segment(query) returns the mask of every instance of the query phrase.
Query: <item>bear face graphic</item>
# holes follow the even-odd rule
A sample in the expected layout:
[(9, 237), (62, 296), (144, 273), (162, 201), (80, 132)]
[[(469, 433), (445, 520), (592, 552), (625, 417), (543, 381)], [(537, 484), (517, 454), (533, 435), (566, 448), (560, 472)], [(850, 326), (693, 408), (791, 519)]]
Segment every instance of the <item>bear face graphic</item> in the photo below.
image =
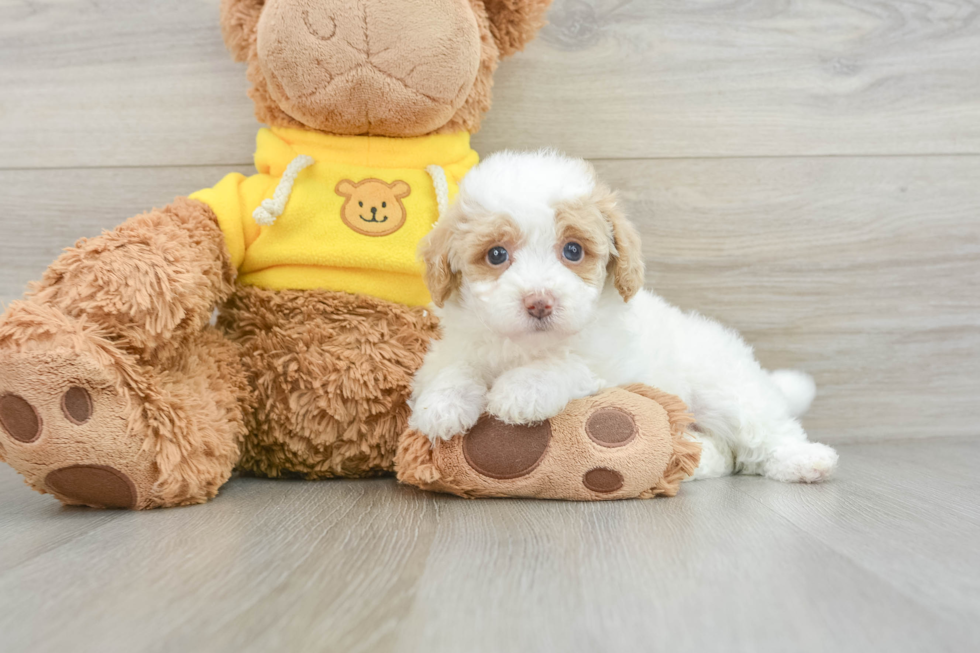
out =
[(346, 199), (341, 209), (342, 221), (355, 232), (368, 236), (384, 236), (394, 233), (403, 226), (406, 220), (406, 212), (401, 199), (410, 195), (411, 189), (406, 182), (398, 180), (388, 183), (378, 179), (371, 178), (356, 183), (350, 180), (341, 180), (335, 189), (336, 193)]

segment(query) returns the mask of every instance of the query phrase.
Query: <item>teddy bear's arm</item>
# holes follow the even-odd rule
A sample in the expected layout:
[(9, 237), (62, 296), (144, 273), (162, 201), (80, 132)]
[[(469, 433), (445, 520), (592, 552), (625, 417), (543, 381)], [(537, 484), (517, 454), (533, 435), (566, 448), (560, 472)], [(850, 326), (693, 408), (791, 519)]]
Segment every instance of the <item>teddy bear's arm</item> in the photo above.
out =
[(65, 251), (31, 287), (28, 299), (58, 309), (70, 317), (82, 318), (99, 326), (122, 347), (138, 353), (147, 353), (162, 346), (178, 344), (184, 332), (200, 330), (209, 320), (215, 306), (231, 295), (235, 275), (223, 235), (213, 211), (203, 202), (179, 197), (168, 206), (131, 218), (115, 229), (94, 238), (82, 239)]

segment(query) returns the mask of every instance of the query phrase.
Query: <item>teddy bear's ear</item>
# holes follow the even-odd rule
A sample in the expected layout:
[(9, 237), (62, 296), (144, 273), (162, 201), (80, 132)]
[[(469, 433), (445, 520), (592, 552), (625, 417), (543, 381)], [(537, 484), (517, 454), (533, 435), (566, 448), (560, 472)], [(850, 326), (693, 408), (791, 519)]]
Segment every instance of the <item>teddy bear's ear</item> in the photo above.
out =
[(338, 183), (335, 189), (336, 194), (345, 197), (351, 197), (354, 193), (356, 189), (356, 185), (349, 180), (344, 179), (339, 182)]
[(220, 8), (220, 19), (223, 37), (226, 45), (235, 60), (240, 62), (247, 61), (254, 51), (256, 38), (257, 25), (265, 0), (222, 0)]
[(399, 180), (392, 183), (389, 187), (396, 198), (403, 198), (409, 196), (411, 192), (410, 186), (404, 181)]
[(500, 51), (501, 57), (505, 57), (523, 49), (526, 44), (532, 39), (545, 23), (544, 15), (553, 0), (483, 0), (490, 23), (490, 29)]

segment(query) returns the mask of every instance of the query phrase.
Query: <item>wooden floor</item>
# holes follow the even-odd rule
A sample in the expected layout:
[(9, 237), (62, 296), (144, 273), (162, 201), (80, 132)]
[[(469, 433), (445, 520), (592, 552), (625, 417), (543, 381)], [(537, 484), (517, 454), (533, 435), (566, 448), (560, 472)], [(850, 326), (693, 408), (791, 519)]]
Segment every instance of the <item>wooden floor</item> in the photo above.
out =
[(312, 482), (235, 479), (209, 505), (144, 513), (110, 512), (63, 508), (53, 499), (29, 491), (9, 468), (0, 468), (0, 650), (5, 652), (90, 651), (423, 651), (427, 653), (486, 651), (574, 652), (579, 651), (865, 652), (980, 651), (980, 440), (941, 439), (843, 446), (841, 477), (823, 486), (784, 485), (752, 476), (687, 483), (678, 498), (598, 504), (495, 500), (472, 501), (423, 493), (390, 480)]

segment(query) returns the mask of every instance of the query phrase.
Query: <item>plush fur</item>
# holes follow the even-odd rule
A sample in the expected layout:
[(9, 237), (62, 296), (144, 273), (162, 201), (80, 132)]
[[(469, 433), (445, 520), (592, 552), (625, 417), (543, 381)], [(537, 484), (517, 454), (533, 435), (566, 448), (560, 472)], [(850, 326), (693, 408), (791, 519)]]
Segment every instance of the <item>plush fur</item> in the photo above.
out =
[[(200, 202), (180, 198), (167, 207), (132, 218), (115, 229), (77, 243), (56, 260), (24, 300), (11, 305), (0, 318), (0, 457), (22, 473), (32, 487), (70, 504), (144, 508), (200, 503), (215, 495), (235, 467), (261, 475), (359, 476), (392, 470), (396, 439), (406, 427), (410, 381), (437, 323), (425, 311), (365, 297), (315, 291), (268, 291), (240, 286), (213, 211)], [(545, 0), (316, 0), (222, 0), (220, 17), (225, 41), (235, 60), (247, 62), (258, 119), (270, 125), (317, 130), (333, 134), (406, 136), (476, 130), (489, 105), (493, 71), (502, 56), (518, 50), (536, 33), (549, 2)], [(65, 407), (71, 396), (90, 403), (95, 412), (82, 421)], [(209, 325), (214, 309), (224, 304), (218, 330)]]
[(241, 286), (220, 313), (219, 327), (240, 347), (243, 365), (256, 395), (256, 408), (252, 415), (239, 466), (244, 470), (262, 476), (302, 475), (307, 478), (364, 476), (392, 471), (398, 436), (406, 429), (408, 416), (407, 400), (413, 371), (418, 369), (430, 338), (437, 332), (437, 319), (423, 308), (403, 306), (368, 297), (328, 291), (274, 291)]
[(73, 318), (85, 318), (112, 334), (117, 347), (144, 358), (165, 358), (176, 355), (186, 337), (199, 332), (208, 324), (214, 307), (232, 294), (235, 273), (230, 264), (222, 233), (210, 208), (199, 202), (179, 197), (173, 204), (129, 219), (114, 230), (90, 239), (83, 238), (63, 253), (31, 287), (28, 297), (33, 303), (54, 308)]
[[(781, 481), (819, 482), (831, 474), (838, 460), (835, 451), (824, 445), (810, 442), (796, 418), (807, 408), (813, 395), (812, 379), (799, 372), (767, 373), (737, 333), (693, 312), (685, 314), (643, 288), (643, 266), (639, 236), (617, 207), (613, 194), (599, 182), (588, 162), (548, 152), (495, 154), (473, 169), (462, 183), (458, 200), (422, 245), (429, 283), (440, 310), (443, 335), (431, 348), (414, 382), (410, 426), (436, 441), (469, 430), (485, 410), (509, 425), (544, 421), (561, 412), (570, 401), (591, 395), (606, 387), (640, 382), (682, 397), (698, 422), (691, 432), (704, 446), (696, 479), (739, 472), (763, 475)], [(582, 251), (571, 257), (564, 255), (570, 242)]]

